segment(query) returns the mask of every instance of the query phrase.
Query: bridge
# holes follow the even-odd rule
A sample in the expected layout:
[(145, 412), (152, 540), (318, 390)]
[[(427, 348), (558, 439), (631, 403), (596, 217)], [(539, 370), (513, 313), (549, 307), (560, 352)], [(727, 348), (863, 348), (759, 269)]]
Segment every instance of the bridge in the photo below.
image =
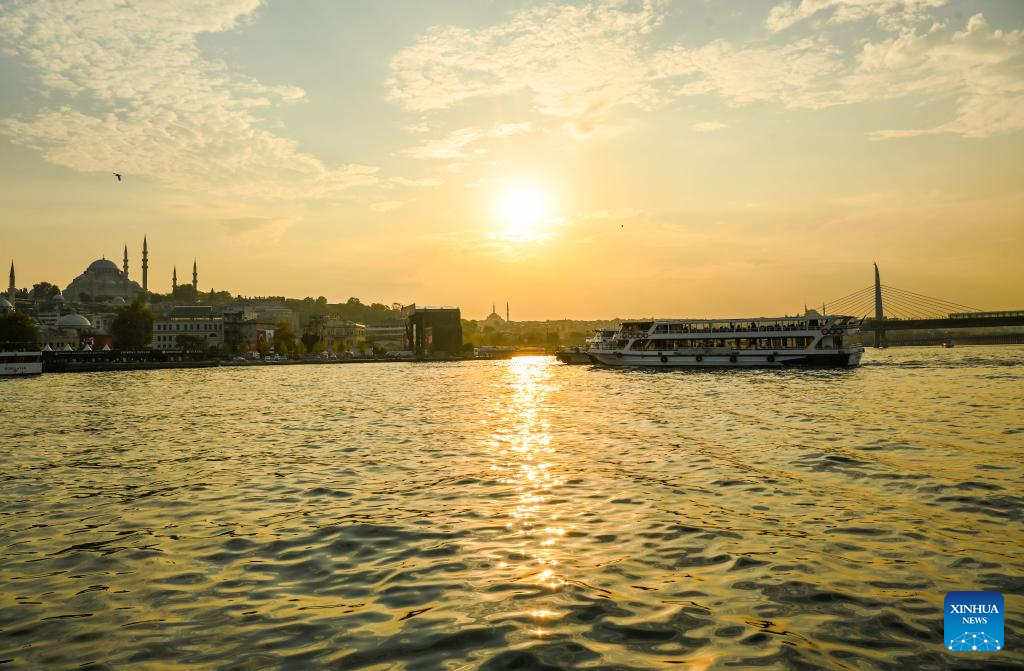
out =
[[(827, 313), (860, 316), (863, 320), (861, 331), (873, 333), (875, 347), (885, 347), (888, 343), (887, 333), (894, 331), (939, 331), (999, 327), (1024, 327), (1024, 310), (1002, 311), (983, 311), (973, 307), (882, 284), (877, 263), (874, 267), (874, 284), (823, 305)], [(1024, 342), (1024, 332), (993, 335), (988, 340), (992, 342)], [(905, 341), (909, 344), (936, 344), (950, 338), (948, 334), (943, 337), (926, 335), (915, 340)]]

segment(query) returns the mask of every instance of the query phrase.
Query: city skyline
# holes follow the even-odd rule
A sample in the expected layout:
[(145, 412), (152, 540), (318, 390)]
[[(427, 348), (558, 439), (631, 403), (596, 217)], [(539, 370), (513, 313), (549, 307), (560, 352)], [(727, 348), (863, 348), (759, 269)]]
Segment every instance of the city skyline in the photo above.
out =
[(149, 236), (151, 290), (158, 292), (178, 261), (203, 260), (202, 286), (236, 294), (462, 305), (467, 316), (482, 318), (493, 301), (511, 302), (522, 319), (782, 314), (839, 297), (869, 284), (874, 260), (891, 283), (983, 309), (1020, 308), (1023, 192), (1017, 172), (1024, 145), (1024, 5), (934, 0), (763, 1), (731, 7), (702, 2), (430, 3), (384, 2), (365, 7), (236, 0), (211, 8), (202, 3), (9, 3), (0, 8), (0, 83), (10, 94), (0, 101), (0, 164), (5, 220), (0, 262), (16, 262), (20, 287), (46, 280), (65, 287), (92, 259), (119, 259), (126, 239), (134, 278), (140, 277), (136, 240)]

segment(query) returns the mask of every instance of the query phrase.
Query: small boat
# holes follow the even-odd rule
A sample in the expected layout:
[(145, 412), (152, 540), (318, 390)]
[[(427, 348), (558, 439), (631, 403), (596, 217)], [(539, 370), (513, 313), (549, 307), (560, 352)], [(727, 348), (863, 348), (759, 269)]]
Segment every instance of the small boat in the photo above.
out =
[(810, 309), (802, 316), (765, 318), (648, 320), (623, 322), (613, 338), (586, 352), (594, 363), (609, 367), (694, 368), (720, 367), (732, 368), (808, 366), (815, 367), (854, 367), (859, 365), (864, 349), (862, 345), (849, 342), (846, 337), (858, 332), (861, 321), (852, 316), (819, 314)]
[(947, 339), (942, 343), (942, 347), (945, 348), (953, 348), (954, 346), (952, 339)]
[(516, 348), (511, 346), (480, 346), (473, 349), (475, 359), (510, 359), (516, 354)]
[(611, 344), (618, 332), (618, 328), (601, 328), (593, 330), (596, 335), (586, 339), (584, 348), (574, 347), (558, 351), (555, 356), (564, 363), (570, 365), (574, 365), (589, 364), (593, 363), (587, 352), (593, 349), (601, 349)]
[(578, 347), (565, 349), (559, 351), (555, 355), (558, 360), (568, 365), (573, 365), (590, 364), (592, 363), (585, 351)]

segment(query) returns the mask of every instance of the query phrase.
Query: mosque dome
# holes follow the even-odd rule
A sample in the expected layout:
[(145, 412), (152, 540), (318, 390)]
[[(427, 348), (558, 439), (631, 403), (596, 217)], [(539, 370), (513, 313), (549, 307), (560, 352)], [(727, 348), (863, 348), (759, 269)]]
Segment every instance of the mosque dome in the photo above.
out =
[(58, 320), (57, 325), (58, 328), (89, 328), (92, 326), (88, 319), (81, 315), (77, 314), (69, 314), (63, 316)]
[(110, 260), (102, 258), (91, 262), (86, 270), (72, 281), (64, 290), (63, 295), (66, 300), (73, 302), (111, 303), (115, 299), (119, 298), (127, 302), (142, 295), (142, 287), (132, 280)]
[(87, 271), (99, 272), (100, 271), (113, 271), (117, 272), (119, 270), (115, 264), (111, 261), (104, 258), (93, 262), (88, 266)]
[(126, 304), (126, 300), (123, 297), (117, 296), (108, 301), (112, 305), (122, 305)]
[(58, 292), (51, 300), (54, 302), (60, 302), (62, 303), (66, 301), (65, 296), (64, 298), (63, 292)]
[(8, 310), (13, 309), (13, 305), (9, 302), (7, 298), (0, 296), (0, 310)]

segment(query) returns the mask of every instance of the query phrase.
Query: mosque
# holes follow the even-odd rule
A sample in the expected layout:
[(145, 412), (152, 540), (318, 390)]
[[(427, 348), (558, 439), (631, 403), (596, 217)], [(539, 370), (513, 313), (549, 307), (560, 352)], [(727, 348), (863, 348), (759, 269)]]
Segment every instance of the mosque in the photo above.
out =
[(92, 262), (85, 271), (74, 279), (63, 292), (63, 298), (72, 302), (113, 303), (122, 304), (145, 296), (148, 290), (148, 248), (147, 241), (144, 237), (142, 256), (142, 286), (129, 278), (128, 246), (125, 246), (122, 269), (118, 269), (114, 262), (103, 258)]

